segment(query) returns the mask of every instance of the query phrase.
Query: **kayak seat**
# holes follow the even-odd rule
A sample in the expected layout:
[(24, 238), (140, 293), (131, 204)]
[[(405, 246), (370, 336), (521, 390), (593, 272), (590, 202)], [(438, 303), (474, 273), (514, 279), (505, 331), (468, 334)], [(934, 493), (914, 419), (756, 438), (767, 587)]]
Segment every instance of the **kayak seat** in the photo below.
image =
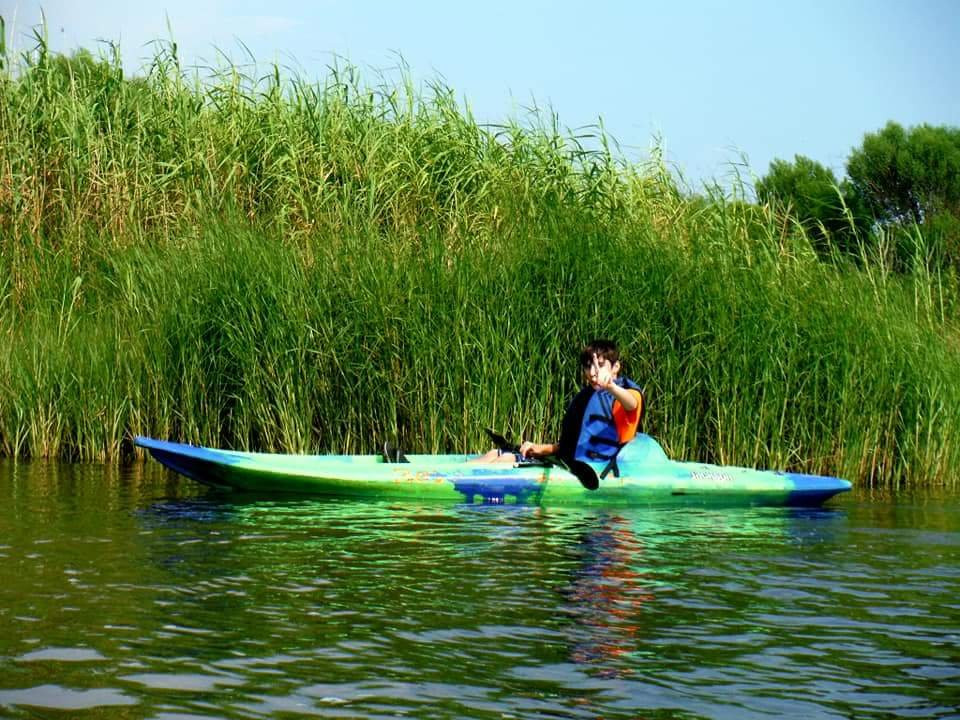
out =
[(621, 472), (618, 461), (624, 461), (627, 465), (636, 466), (647, 466), (668, 461), (667, 457), (658, 442), (648, 435), (639, 433), (633, 440), (621, 448), (615, 456), (611, 458), (600, 474), (601, 480), (611, 473), (615, 477), (620, 477)]
[(657, 441), (645, 433), (638, 433), (633, 440), (622, 448), (614, 459), (619, 461), (621, 466), (643, 467), (668, 462), (668, 458)]

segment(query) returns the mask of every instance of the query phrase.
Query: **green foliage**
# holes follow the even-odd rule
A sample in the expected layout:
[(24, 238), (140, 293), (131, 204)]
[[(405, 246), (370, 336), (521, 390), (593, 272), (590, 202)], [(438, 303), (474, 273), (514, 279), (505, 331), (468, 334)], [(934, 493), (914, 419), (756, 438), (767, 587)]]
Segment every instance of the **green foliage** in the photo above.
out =
[(819, 261), (807, 232), (767, 206), (744, 202), (744, 188), (688, 198), (659, 163), (634, 166), (615, 156), (601, 128), (571, 136), (552, 115), (492, 128), (478, 125), (443, 85), (415, 89), (407, 76), (367, 87), (353, 68), (337, 67), (321, 85), (282, 79), (277, 69), (260, 79), (232, 66), (201, 82), (182, 73), (174, 45), (160, 47), (145, 78), (124, 78), (117, 58), (52, 57), (42, 45), (0, 83), (0, 449), (5, 454), (100, 459), (130, 456), (132, 434), (143, 434), (260, 450), (366, 452), (395, 434), (405, 448), (428, 451), (484, 449), (481, 427), (495, 424), (523, 437), (552, 435), (577, 381), (574, 356), (583, 340), (599, 334), (622, 339), (630, 373), (650, 390), (649, 430), (677, 457), (827, 472), (888, 482), (953, 479), (960, 464), (960, 374), (950, 293), (935, 274), (891, 275), (880, 261), (859, 269)]
[(932, 258), (940, 266), (951, 265), (960, 269), (960, 257), (955, 251), (960, 242), (957, 232), (957, 221), (960, 217), (960, 128), (924, 125), (906, 129), (891, 121), (880, 131), (866, 135), (861, 147), (853, 150), (847, 162), (847, 170), (851, 183), (880, 223), (890, 226), (896, 230), (898, 258), (901, 264), (912, 255), (911, 226), (916, 225), (929, 240)]
[(866, 135), (861, 147), (852, 151), (847, 163), (847, 171), (852, 183), (867, 201), (880, 221), (911, 221), (921, 225), (929, 216), (944, 212), (960, 216), (960, 129), (925, 125), (907, 129), (891, 121), (882, 131)]
[(795, 217), (808, 235), (819, 255), (829, 256), (837, 250), (849, 255), (858, 254), (858, 238), (865, 230), (866, 223), (859, 206), (858, 199), (847, 182), (838, 183), (833, 171), (817, 162), (798, 154), (793, 163), (778, 159), (772, 162), (767, 175), (755, 183), (759, 202), (773, 205), (789, 216)]

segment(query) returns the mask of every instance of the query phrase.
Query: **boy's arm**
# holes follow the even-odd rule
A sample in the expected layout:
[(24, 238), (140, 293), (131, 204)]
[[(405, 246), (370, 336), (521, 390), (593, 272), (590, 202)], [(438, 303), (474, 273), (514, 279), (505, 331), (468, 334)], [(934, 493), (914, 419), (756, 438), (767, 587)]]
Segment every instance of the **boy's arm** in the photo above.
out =
[(609, 391), (620, 404), (627, 413), (633, 413), (639, 407), (640, 397), (639, 393), (630, 389), (622, 387), (612, 382), (604, 388)]
[(594, 353), (593, 360), (594, 365), (590, 375), (596, 375), (596, 382), (604, 389), (611, 393), (620, 403), (626, 412), (631, 413), (635, 411), (639, 404), (638, 396), (633, 393), (627, 388), (622, 387), (616, 384), (616, 375), (619, 368), (619, 362), (611, 370), (606, 364), (602, 367), (599, 365), (597, 355)]
[(526, 441), (521, 444), (519, 452), (522, 457), (542, 457), (552, 455), (556, 455), (559, 449), (558, 444), (546, 443), (535, 443), (530, 441)]
[(614, 403), (612, 412), (620, 442), (625, 443), (633, 439), (638, 431), (640, 418), (643, 411), (643, 396), (639, 390), (630, 389), (628, 391), (633, 397), (636, 402), (636, 406), (633, 410), (629, 410), (622, 405), (619, 400)]

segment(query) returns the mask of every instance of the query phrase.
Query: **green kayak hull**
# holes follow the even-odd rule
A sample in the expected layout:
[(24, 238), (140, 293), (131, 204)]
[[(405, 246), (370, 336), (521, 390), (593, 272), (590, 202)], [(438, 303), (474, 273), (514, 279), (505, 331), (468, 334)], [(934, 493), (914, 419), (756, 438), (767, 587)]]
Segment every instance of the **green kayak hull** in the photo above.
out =
[[(848, 481), (832, 477), (672, 461), (653, 438), (641, 434), (620, 452), (615, 469), (604, 474), (598, 489), (588, 491), (574, 475), (558, 466), (469, 463), (470, 455), (406, 455), (407, 462), (387, 462), (379, 455), (297, 455), (254, 453), (215, 449), (139, 437), (134, 441), (166, 467), (189, 478), (217, 488), (261, 494), (295, 493), (324, 496), (468, 503), (562, 505), (678, 505), (682, 504), (816, 506), (852, 487)], [(594, 465), (598, 476), (608, 469), (603, 464)]]

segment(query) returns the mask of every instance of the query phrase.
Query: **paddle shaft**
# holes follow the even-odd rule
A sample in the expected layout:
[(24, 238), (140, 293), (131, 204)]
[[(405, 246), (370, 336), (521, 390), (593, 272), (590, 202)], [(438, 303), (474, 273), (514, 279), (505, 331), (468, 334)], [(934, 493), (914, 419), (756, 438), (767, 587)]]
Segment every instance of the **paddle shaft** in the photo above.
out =
[[(572, 458), (565, 458), (555, 455), (549, 455), (538, 458), (548, 465), (563, 467), (576, 477), (587, 490), (596, 490), (599, 486), (599, 478), (595, 469), (585, 462)], [(506, 452), (519, 453), (520, 447), (506, 439), (503, 435), (490, 428), (485, 428), (485, 432), (499, 449)]]

